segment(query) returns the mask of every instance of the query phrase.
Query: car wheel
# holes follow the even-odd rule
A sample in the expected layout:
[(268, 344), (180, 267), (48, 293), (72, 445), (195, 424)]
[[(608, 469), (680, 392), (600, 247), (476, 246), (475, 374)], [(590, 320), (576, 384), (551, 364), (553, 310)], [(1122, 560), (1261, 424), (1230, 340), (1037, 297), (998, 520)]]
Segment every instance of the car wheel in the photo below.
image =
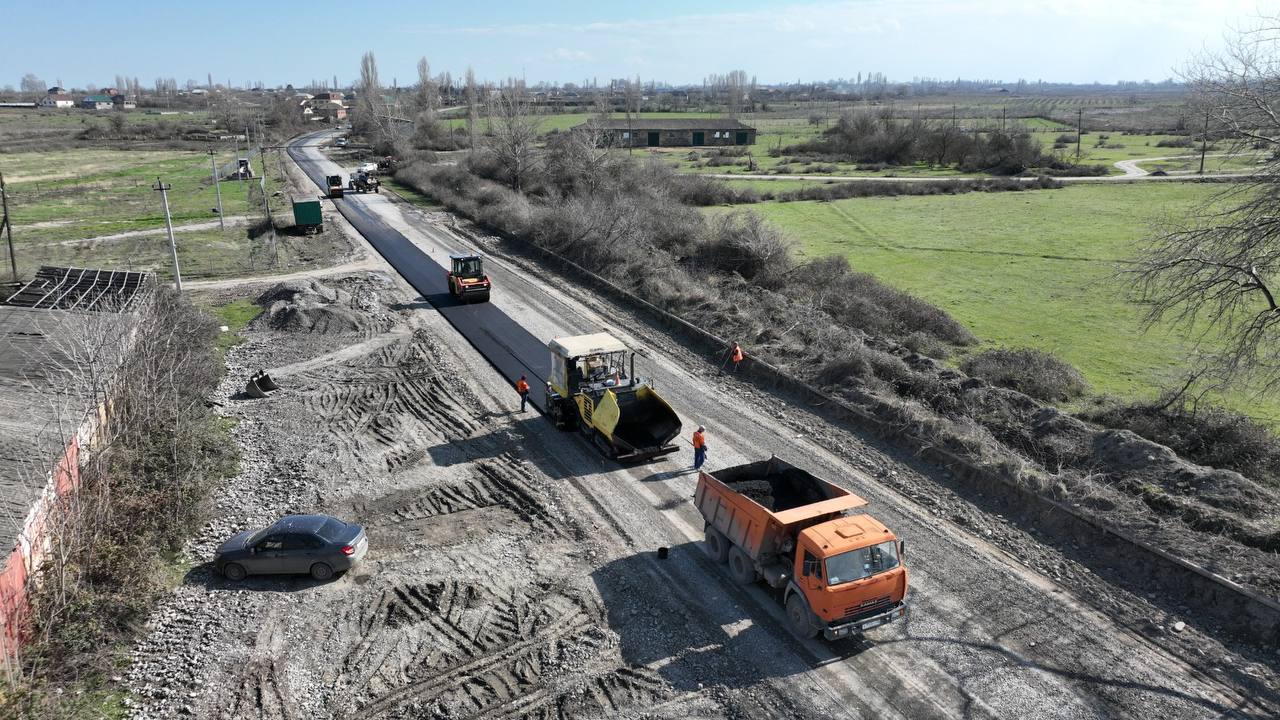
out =
[(818, 629), (811, 619), (811, 613), (807, 605), (799, 593), (793, 593), (786, 601), (786, 612), (793, 632), (798, 636), (807, 639), (816, 636)]
[(733, 546), (729, 551), (729, 564), (732, 577), (738, 584), (747, 585), (754, 583), (757, 579), (756, 570), (750, 558), (738, 546)]
[(242, 565), (235, 563), (229, 563), (223, 566), (222, 572), (225, 578), (232, 581), (242, 581), (247, 575), (247, 571)]
[(320, 581), (329, 580), (333, 575), (333, 569), (327, 564), (322, 562), (313, 564), (310, 570), (310, 574), (313, 579)]
[(718, 563), (724, 563), (728, 561), (730, 544), (725, 536), (714, 528), (708, 526), (705, 530), (704, 538), (705, 546), (710, 556)]

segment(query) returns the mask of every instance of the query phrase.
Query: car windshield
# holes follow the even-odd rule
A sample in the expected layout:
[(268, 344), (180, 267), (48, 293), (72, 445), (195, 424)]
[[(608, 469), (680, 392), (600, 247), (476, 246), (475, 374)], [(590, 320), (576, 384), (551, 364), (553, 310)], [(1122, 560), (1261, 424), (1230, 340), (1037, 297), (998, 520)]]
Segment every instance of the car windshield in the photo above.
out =
[(329, 518), (316, 532), (322, 537), (331, 541), (335, 541), (341, 538), (347, 528), (347, 524), (334, 518)]
[(828, 584), (833, 586), (862, 579), (898, 567), (900, 563), (896, 541), (889, 541), (844, 553), (827, 559), (827, 568)]

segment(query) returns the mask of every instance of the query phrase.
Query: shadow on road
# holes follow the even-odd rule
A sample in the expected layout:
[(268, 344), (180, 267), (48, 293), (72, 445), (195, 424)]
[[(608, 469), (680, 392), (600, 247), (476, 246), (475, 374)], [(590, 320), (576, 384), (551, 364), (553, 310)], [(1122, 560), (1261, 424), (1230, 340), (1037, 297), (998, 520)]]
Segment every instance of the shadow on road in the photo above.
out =
[[(747, 688), (768, 679), (784, 678), (808, 671), (822, 662), (784, 627), (779, 613), (770, 612), (776, 603), (767, 585), (744, 587), (735, 585), (726, 572), (707, 556), (700, 543), (688, 542), (669, 548), (667, 560), (659, 559), (656, 551), (621, 557), (596, 570), (591, 576), (605, 604), (607, 625), (619, 636), (622, 659), (633, 665), (657, 667), (665, 680), (681, 691), (695, 691), (707, 684), (719, 684), (732, 688)], [(842, 659), (857, 655), (875, 646), (867, 641), (852, 641), (828, 646)]]

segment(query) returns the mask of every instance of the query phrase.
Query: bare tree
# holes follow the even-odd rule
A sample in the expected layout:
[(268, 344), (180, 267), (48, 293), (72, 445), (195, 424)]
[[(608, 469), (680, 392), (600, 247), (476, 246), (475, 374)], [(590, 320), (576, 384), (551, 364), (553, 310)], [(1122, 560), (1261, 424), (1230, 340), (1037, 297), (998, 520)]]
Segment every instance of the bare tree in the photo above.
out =
[(23, 93), (29, 93), (33, 94), (44, 93), (47, 88), (45, 82), (33, 73), (26, 73), (22, 78), (20, 84), (20, 88)]
[(429, 118), (433, 118), (438, 106), (439, 92), (437, 87), (430, 74), (430, 66), (426, 57), (421, 57), (417, 63), (418, 81), (418, 104), (420, 113), (426, 113)]
[(628, 154), (633, 150), (635, 142), (634, 125), (639, 113), (642, 98), (641, 81), (638, 74), (634, 80), (628, 79), (624, 87), (624, 107), (628, 130)]
[(397, 137), (394, 121), (383, 97), (375, 55), (371, 51), (363, 54), (361, 61), (359, 89), (359, 105), (374, 134), (380, 139), (394, 144)]
[(511, 81), (503, 87), (496, 100), (498, 121), (489, 143), (489, 149), (503, 169), (508, 184), (516, 191), (522, 191), (535, 168), (538, 160), (536, 144), (538, 123), (530, 113), (525, 97), (524, 87), (516, 81)]
[(727, 75), (725, 83), (727, 91), (726, 104), (726, 110), (730, 117), (735, 117), (743, 110), (743, 101), (747, 91), (747, 77), (744, 70), (734, 70)]
[(469, 66), (466, 71), (465, 88), (464, 92), (467, 111), (466, 119), (469, 147), (475, 149), (475, 141), (476, 125), (478, 121), (478, 88), (473, 69)]
[(1198, 104), (1232, 135), (1230, 153), (1264, 153), (1269, 160), (1245, 182), (1234, 184), (1197, 207), (1188, 217), (1166, 221), (1144, 243), (1133, 267), (1122, 275), (1132, 284), (1132, 296), (1147, 309), (1145, 320), (1147, 327), (1164, 321), (1180, 329), (1196, 343), (1197, 355), (1192, 373), (1200, 376), (1203, 386), (1251, 385), (1264, 392), (1280, 387), (1280, 304), (1277, 300), (1280, 265), (1280, 91), (1280, 18), (1272, 17), (1231, 38), (1225, 51), (1197, 57), (1184, 74)]

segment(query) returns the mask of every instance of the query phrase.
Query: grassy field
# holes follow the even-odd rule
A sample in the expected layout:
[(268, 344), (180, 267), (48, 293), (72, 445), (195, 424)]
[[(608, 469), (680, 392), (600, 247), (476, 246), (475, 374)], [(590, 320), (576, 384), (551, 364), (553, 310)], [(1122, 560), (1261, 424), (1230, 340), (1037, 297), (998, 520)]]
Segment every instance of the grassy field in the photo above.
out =
[[(161, 197), (152, 187), (158, 177), (171, 186), (169, 200), (184, 277), (216, 277), (296, 269), (324, 263), (335, 251), (336, 238), (298, 238), (283, 236), (273, 247), (263, 239), (248, 238), (246, 223), (219, 228), (183, 229), (184, 225), (213, 223), (217, 218), (209, 155), (190, 151), (124, 151), (100, 149), (77, 149), (36, 153), (0, 154), (0, 170), (7, 179), (16, 255), (21, 276), (44, 264), (50, 264), (154, 271), (167, 278), (171, 273)], [(248, 216), (257, 219), (262, 212), (260, 199), (249, 205), (248, 192), (254, 182), (221, 181), (223, 209), (227, 217)], [(289, 199), (284, 193), (274, 194), (283, 186), (279, 163), (273, 155), (267, 165), (267, 191), (275, 216), (289, 219)], [(235, 161), (231, 150), (215, 156), (220, 166)], [(264, 169), (260, 158), (253, 158), (253, 167), (259, 175)], [(128, 232), (125, 237), (104, 237)]]
[[(851, 199), (832, 202), (765, 203), (751, 206), (800, 242), (807, 255), (841, 254), (857, 267), (940, 306), (971, 328), (987, 346), (1028, 346), (1053, 351), (1081, 369), (1096, 391), (1131, 397), (1151, 397), (1177, 378), (1191, 346), (1164, 327), (1141, 333), (1139, 309), (1125, 299), (1123, 283), (1112, 279), (1138, 240), (1162, 214), (1182, 212), (1210, 198), (1219, 188), (1197, 184), (1150, 183), (1114, 186), (1074, 186), (1059, 190), (913, 197)], [(1280, 421), (1280, 403), (1257, 404), (1243, 397), (1225, 397), (1224, 403), (1274, 424)]]

